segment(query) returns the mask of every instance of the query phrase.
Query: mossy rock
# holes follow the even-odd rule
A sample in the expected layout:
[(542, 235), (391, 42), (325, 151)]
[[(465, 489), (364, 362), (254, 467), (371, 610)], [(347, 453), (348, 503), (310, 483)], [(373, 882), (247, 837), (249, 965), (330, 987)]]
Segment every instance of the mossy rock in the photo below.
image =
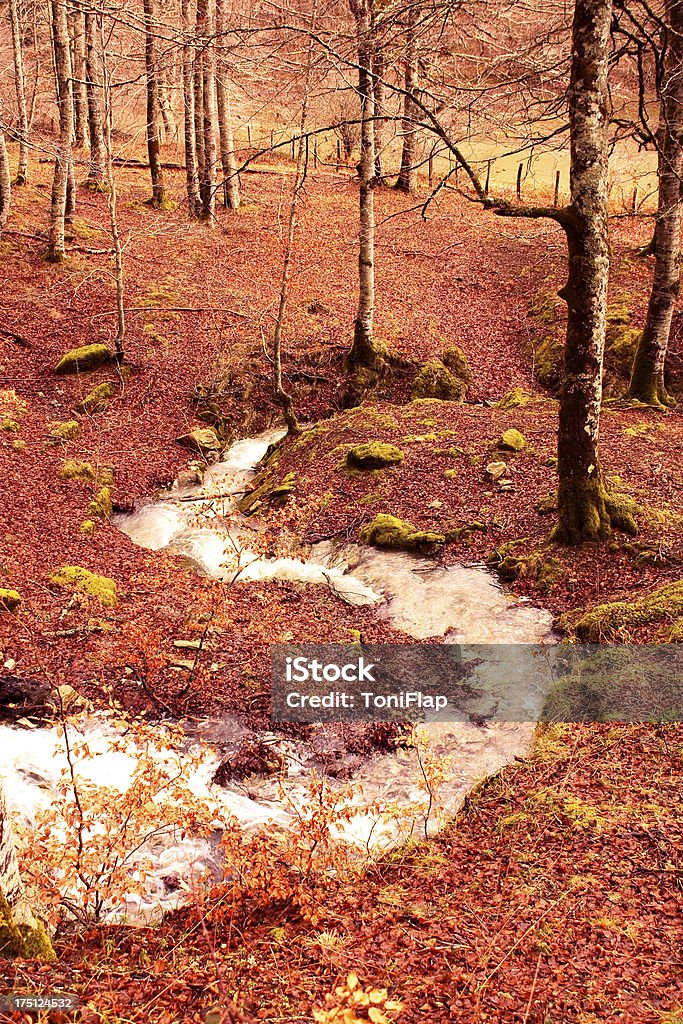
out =
[(532, 318), (544, 324), (550, 324), (554, 323), (557, 317), (556, 312), (560, 299), (556, 291), (549, 289), (540, 289), (534, 296), (529, 304), (528, 311), (528, 315)]
[(412, 388), (412, 397), (422, 399), (429, 398), (450, 401), (461, 401), (466, 391), (468, 382), (454, 375), (448, 367), (439, 359), (431, 359), (423, 364), (414, 380)]
[(20, 429), (20, 423), (16, 420), (10, 417), (4, 417), (0, 422), (0, 431), (7, 432), (18, 432)]
[(217, 453), (222, 449), (223, 445), (216, 432), (213, 428), (208, 427), (197, 428), (177, 438), (176, 443), (194, 452), (204, 455), (211, 453)]
[(48, 424), (48, 432), (51, 439), (57, 443), (75, 439), (80, 434), (80, 424), (75, 420), (67, 421), (55, 421)]
[(17, 921), (4, 893), (0, 888), (0, 956), (8, 958), (18, 957), (29, 960), (39, 960), (45, 962), (54, 962), (57, 958), (50, 939), (43, 923), (29, 912), (26, 916), (31, 921)]
[(96, 343), (75, 348), (63, 355), (55, 367), (55, 374), (73, 374), (95, 370), (114, 362), (115, 357), (107, 345)]
[(604, 360), (606, 369), (622, 377), (630, 379), (631, 371), (636, 352), (642, 333), (640, 329), (630, 327), (620, 324), (607, 329)]
[(539, 515), (544, 516), (551, 515), (557, 512), (558, 508), (558, 504), (557, 491), (554, 491), (540, 497), (535, 504), (535, 509)]
[(63, 480), (77, 480), (87, 482), (92, 482), (96, 480), (96, 475), (92, 466), (89, 462), (69, 459), (64, 461), (59, 471), (59, 478)]
[(529, 346), (525, 345), (525, 350), (533, 360), (533, 368), (536, 379), (542, 384), (551, 389), (557, 389), (562, 376), (564, 353), (564, 341), (554, 333), (547, 333), (540, 337), (531, 340)]
[(12, 589), (0, 587), (0, 612), (12, 612), (17, 609), (21, 602), (21, 597), (18, 591)]
[(569, 612), (559, 618), (560, 626), (574, 635), (582, 642), (595, 643), (624, 639), (630, 640), (633, 630), (646, 626), (663, 623), (674, 623), (683, 616), (683, 580), (666, 585), (648, 594), (630, 601), (621, 601), (601, 604), (590, 610), (582, 613)]
[(91, 515), (98, 518), (105, 519), (111, 518), (113, 510), (110, 488), (106, 486), (101, 488), (89, 503), (88, 510)]
[(359, 535), (362, 542), (376, 547), (430, 553), (435, 551), (446, 542), (445, 535), (429, 531), (418, 530), (411, 524), (388, 514), (380, 514), (362, 528)]
[(513, 389), (505, 394), (495, 405), (495, 407), (505, 410), (513, 409), (527, 406), (534, 400), (532, 394), (524, 389), (519, 387)]
[(289, 472), (278, 484), (274, 480), (274, 467), (268, 467), (255, 478), (256, 487), (239, 501), (237, 505), (238, 510), (245, 516), (251, 516), (261, 511), (266, 507), (281, 507), (285, 505), (295, 491), (296, 487), (296, 476), (295, 472)]
[(467, 359), (462, 349), (456, 345), (452, 345), (444, 350), (441, 357), (441, 361), (458, 380), (462, 381), (466, 388), (471, 382), (471, 373)]
[(500, 449), (518, 452), (523, 450), (527, 444), (526, 439), (520, 431), (514, 428), (505, 431), (499, 440), (498, 447)]
[(95, 533), (97, 528), (96, 523), (92, 520), (86, 519), (80, 524), (79, 531), (82, 535), (86, 536), (90, 536)]
[(517, 556), (508, 553), (499, 561), (491, 560), (487, 563), (495, 569), (503, 580), (510, 582), (525, 579), (533, 581), (544, 592), (549, 592), (557, 581), (564, 574), (564, 567), (561, 561), (555, 557), (546, 557), (543, 552), (533, 552), (527, 555)]
[(352, 447), (347, 453), (346, 464), (352, 469), (379, 469), (400, 464), (405, 460), (404, 452), (394, 445), (382, 442), (369, 442)]
[(74, 411), (79, 414), (88, 413), (92, 414), (103, 411), (107, 406), (107, 402), (117, 394), (117, 385), (113, 382), (102, 382), (94, 387), (84, 399), (75, 407)]
[(50, 575), (50, 582), (56, 586), (68, 588), (88, 595), (99, 600), (105, 607), (114, 607), (118, 601), (116, 584), (113, 580), (107, 577), (95, 574), (81, 566), (64, 566)]

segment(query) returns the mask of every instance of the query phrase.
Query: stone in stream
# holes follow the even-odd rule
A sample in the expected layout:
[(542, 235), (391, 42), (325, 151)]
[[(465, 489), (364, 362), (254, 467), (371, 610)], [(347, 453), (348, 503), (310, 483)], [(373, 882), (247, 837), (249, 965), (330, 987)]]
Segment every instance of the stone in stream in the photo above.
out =
[(219, 453), (223, 446), (215, 431), (210, 427), (198, 427), (181, 436), (176, 439), (176, 443), (192, 451), (197, 452), (205, 456), (210, 453)]
[(249, 776), (266, 776), (282, 774), (285, 770), (285, 761), (281, 754), (270, 745), (254, 734), (242, 739), (235, 751), (225, 756), (215, 771), (212, 781), (217, 785), (224, 786), (236, 781), (241, 781)]

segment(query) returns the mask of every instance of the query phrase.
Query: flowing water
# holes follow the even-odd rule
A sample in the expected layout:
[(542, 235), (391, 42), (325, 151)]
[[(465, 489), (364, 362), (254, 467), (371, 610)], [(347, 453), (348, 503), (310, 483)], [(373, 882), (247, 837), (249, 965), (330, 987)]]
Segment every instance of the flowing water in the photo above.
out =
[[(198, 486), (176, 483), (166, 496), (114, 521), (138, 546), (188, 556), (201, 571), (226, 582), (277, 579), (326, 585), (337, 598), (354, 605), (375, 605), (379, 616), (415, 640), (439, 636), (446, 642), (513, 644), (553, 643), (550, 614), (504, 592), (493, 575), (481, 567), (440, 567), (430, 560), (406, 553), (325, 542), (314, 546), (305, 557), (269, 557), (259, 553), (259, 528), (236, 512), (236, 502), (246, 489), (269, 445), (284, 432), (272, 431), (234, 443), (222, 461), (209, 468)], [(435, 721), (427, 725), (429, 755), (449, 758), (447, 778), (439, 788), (439, 806), (428, 811), (419, 753), (413, 747), (372, 756), (353, 773), (356, 812), (340, 829), (340, 836), (349, 842), (378, 852), (415, 830), (430, 834), (455, 811), (472, 786), (530, 749), (535, 707), (526, 710), (529, 721), (483, 724)], [(227, 816), (234, 816), (245, 829), (262, 827), (266, 822), (285, 827), (304, 806), (313, 754), (308, 744), (268, 733), (260, 738), (278, 748), (288, 764), (285, 782), (264, 778), (219, 788), (210, 780), (223, 757), (231, 754), (248, 730), (235, 718), (193, 723), (181, 745), (169, 743), (160, 724), (156, 757), (161, 761), (196, 756), (189, 787), (211, 807), (217, 831)], [(20, 830), (29, 829), (37, 814), (53, 800), (67, 762), (59, 729), (0, 725), (1, 768), (12, 780), (7, 793)], [(144, 896), (131, 895), (109, 908), (109, 919), (146, 924), (186, 898), (187, 878), (200, 871), (219, 872), (216, 837), (198, 841), (172, 835), (145, 848), (148, 869)], [(87, 741), (88, 755), (78, 759), (77, 776), (122, 793), (129, 787), (140, 750), (108, 714), (97, 714), (83, 719), (73, 740)], [(364, 810), (370, 803), (395, 810), (393, 815), (367, 814)]]

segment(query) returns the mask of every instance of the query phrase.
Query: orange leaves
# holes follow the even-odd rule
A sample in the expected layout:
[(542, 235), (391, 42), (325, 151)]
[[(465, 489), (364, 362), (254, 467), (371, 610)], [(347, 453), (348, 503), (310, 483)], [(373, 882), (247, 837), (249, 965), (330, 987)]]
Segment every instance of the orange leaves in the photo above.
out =
[(334, 993), (326, 996), (327, 1009), (313, 1009), (313, 1017), (317, 1024), (365, 1024), (368, 1020), (374, 1024), (391, 1024), (403, 1007), (402, 1001), (390, 999), (386, 988), (363, 988), (355, 971), (347, 975), (346, 983), (335, 988)]

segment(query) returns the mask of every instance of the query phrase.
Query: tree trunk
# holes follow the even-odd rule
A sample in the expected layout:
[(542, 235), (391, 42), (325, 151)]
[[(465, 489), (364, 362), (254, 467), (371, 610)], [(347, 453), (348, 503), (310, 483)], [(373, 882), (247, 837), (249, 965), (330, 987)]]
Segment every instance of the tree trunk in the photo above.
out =
[(9, 160), (4, 132), (0, 129), (0, 236), (6, 227), (11, 203), (11, 177)]
[(573, 544), (609, 535), (611, 503), (605, 488), (598, 456), (598, 443), (609, 262), (607, 203), (608, 140), (607, 135), (608, 98), (607, 85), (611, 0), (576, 0), (572, 36), (572, 62), (569, 97), (571, 145), (571, 201), (565, 224), (568, 241), (568, 282), (559, 294), (567, 301), (568, 315), (564, 376), (560, 398), (558, 444), (558, 523), (553, 537), (559, 542)]
[[(201, 179), (205, 162), (203, 121), (203, 73), (202, 66), (203, 60), (200, 48), (195, 45), (193, 74), (195, 139), (198, 181)], [(198, 216), (201, 216), (201, 196), (198, 205)]]
[(217, 152), (215, 126), (215, 59), (214, 22), (215, 0), (197, 0), (197, 37), (202, 50), (202, 115), (203, 161), (199, 168), (200, 174), (201, 220), (212, 223), (215, 216), (216, 173)]
[(21, 880), (8, 813), (3, 782), (0, 777), (0, 956), (16, 956), (52, 961), (56, 959), (53, 947), (42, 923), (36, 919), (28, 902)]
[(74, 127), (75, 143), (77, 147), (86, 148), (88, 144), (88, 104), (86, 86), (86, 51), (84, 21), (83, 11), (78, 0), (72, 0), (73, 5), (69, 13), (69, 17), (72, 45), (72, 80), (74, 111)]
[[(222, 170), (226, 184), (227, 206), (234, 211), (240, 207), (240, 188), (236, 168), (234, 141), (230, 99), (226, 84), (226, 75), (225, 62), (220, 49), (217, 56), (216, 90)], [(226, 23), (226, 0), (216, 0), (216, 32), (219, 48)]]
[(77, 198), (77, 187), (75, 169), (75, 164), (72, 156), (68, 164), (66, 194), (65, 209), (65, 224), (72, 224), (76, 212)]
[(69, 166), (72, 155), (73, 107), (71, 73), (70, 50), (66, 0), (51, 0), (51, 12), (59, 120), (59, 138), (57, 143), (51, 201), (49, 241), (47, 259), (52, 262), (61, 262), (65, 256), (64, 230), (66, 207)]
[(182, 0), (183, 45), (182, 57), (183, 105), (184, 144), (186, 175), (186, 186), (188, 201), (188, 213), (191, 218), (199, 217), (200, 207), (199, 182), (198, 177), (195, 126), (195, 102), (193, 69), (194, 61), (193, 29), (190, 18), (190, 0)]
[(375, 233), (374, 200), (375, 149), (374, 140), (374, 105), (372, 68), (372, 36), (369, 4), (372, 0), (349, 0), (356, 21), (359, 73), (358, 89), (361, 106), (361, 150), (359, 168), (360, 186), (359, 267), (359, 300), (352, 347), (348, 359), (349, 369), (374, 368), (380, 355), (374, 343), (373, 326), (375, 293), (374, 270), (374, 239)]
[(681, 181), (683, 167), (683, 0), (666, 0), (666, 26), (664, 44), (664, 72), (661, 90), (658, 149), (659, 196), (654, 243), (655, 261), (653, 279), (645, 326), (635, 354), (628, 396), (662, 409), (674, 403), (665, 389), (664, 368), (674, 310), (680, 287), (681, 197)]
[(85, 11), (86, 77), (86, 88), (88, 111), (88, 127), (91, 153), (88, 180), (95, 188), (102, 187), (106, 168), (106, 153), (103, 128), (103, 118), (101, 94), (101, 84), (98, 69), (98, 62), (95, 31), (96, 25), (96, 15), (89, 9)]
[(415, 30), (417, 11), (416, 5), (412, 5), (409, 9), (407, 18), (404, 87), (402, 132), (403, 138), (402, 154), (399, 174), (395, 186), (399, 190), (409, 193), (415, 191), (417, 175), (415, 164), (416, 152), (416, 136), (415, 123), (416, 109), (412, 99), (417, 87), (417, 64)]
[(154, 0), (143, 0), (144, 4), (146, 86), (147, 130), (147, 146), (152, 185), (151, 205), (161, 207), (166, 203), (160, 148), (159, 121), (158, 72), (156, 65), (156, 49), (154, 33), (155, 28), (154, 15)]
[(386, 71), (383, 46), (375, 45), (373, 69), (374, 73), (373, 85), (374, 89), (374, 112), (375, 116), (374, 129), (375, 159), (375, 178), (377, 183), (384, 184), (383, 166), (386, 124), (384, 119), (385, 109), (385, 86), (383, 81)]
[(167, 140), (172, 139), (177, 139), (177, 130), (173, 108), (169, 96), (167, 84), (167, 74), (165, 69), (160, 72), (158, 84), (159, 108), (162, 120), (164, 135)]
[(18, 116), (19, 159), (18, 170), (15, 183), (20, 186), (26, 183), (28, 175), (28, 120), (25, 87), (25, 76), (23, 60), (22, 32), (18, 7), (18, 0), (10, 0), (9, 7), (13, 52), (15, 88), (16, 93)]

